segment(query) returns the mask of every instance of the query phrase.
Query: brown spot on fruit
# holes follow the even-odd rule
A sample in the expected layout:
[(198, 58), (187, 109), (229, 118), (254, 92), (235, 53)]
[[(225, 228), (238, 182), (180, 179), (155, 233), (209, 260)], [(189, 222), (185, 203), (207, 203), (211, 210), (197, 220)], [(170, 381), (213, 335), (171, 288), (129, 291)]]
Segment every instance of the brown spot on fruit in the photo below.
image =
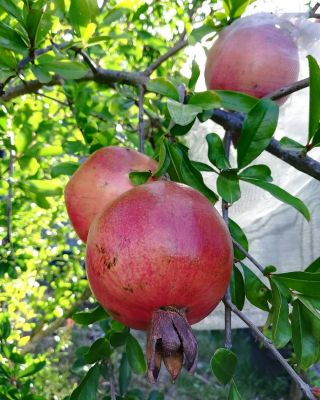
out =
[(117, 257), (112, 257), (110, 260), (110, 258), (105, 260), (104, 263), (105, 266), (109, 269), (110, 269), (116, 266), (117, 262)]
[(134, 292), (132, 288), (129, 286), (123, 286), (123, 290), (127, 291), (131, 293), (133, 293)]

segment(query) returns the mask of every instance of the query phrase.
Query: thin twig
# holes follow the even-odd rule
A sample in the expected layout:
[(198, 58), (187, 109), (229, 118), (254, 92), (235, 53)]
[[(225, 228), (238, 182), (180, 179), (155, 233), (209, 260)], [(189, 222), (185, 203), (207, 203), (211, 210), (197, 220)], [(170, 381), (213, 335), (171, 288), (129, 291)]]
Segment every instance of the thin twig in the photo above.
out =
[(46, 337), (53, 333), (64, 324), (66, 320), (80, 308), (91, 295), (91, 291), (88, 286), (84, 291), (79, 300), (76, 301), (69, 309), (65, 310), (63, 316), (55, 320), (50, 324), (48, 325), (46, 329), (42, 329), (34, 334), (28, 343), (21, 349), (21, 354), (25, 354), (29, 352), (34, 351), (38, 344)]
[(274, 346), (252, 322), (230, 301), (224, 300), (225, 304), (227, 304), (233, 313), (237, 315), (254, 333), (257, 337), (267, 349), (271, 351), (272, 353), (281, 364), (291, 377), (297, 384), (308, 399), (313, 400), (317, 400), (313, 394), (310, 386), (305, 382), (302, 379), (290, 365), (277, 349)]
[(253, 257), (237, 242), (234, 240), (232, 240), (235, 247), (247, 257), (252, 263), (253, 264), (263, 273), (264, 271), (264, 269), (262, 265)]
[(305, 79), (298, 81), (293, 84), (279, 89), (265, 96), (265, 98), (269, 98), (272, 100), (277, 100), (282, 98), (288, 95), (301, 90), (308, 87), (310, 83), (310, 82), (309, 78), (305, 78)]
[[(232, 348), (232, 331), (231, 322), (232, 324), (231, 310), (229, 306), (225, 302), (225, 348), (230, 349)], [(232, 138), (230, 130), (226, 130), (224, 138), (224, 146), (226, 157), (229, 161), (231, 142)], [(228, 228), (228, 220), (229, 222), (228, 212), (229, 204), (224, 200), (222, 200), (222, 215), (226, 225)], [(224, 298), (226, 302), (231, 302), (230, 284), (226, 291)]]
[(145, 87), (142, 85), (140, 85), (139, 88), (139, 151), (142, 153), (144, 153), (144, 101)]
[(85, 62), (94, 74), (97, 73), (98, 66), (97, 68), (97, 66), (87, 53), (82, 49), (75, 47), (70, 48), (76, 53), (81, 55), (83, 58)]
[(165, 53), (162, 55), (147, 68), (145, 70), (143, 73), (144, 75), (149, 76), (165, 61), (174, 55), (182, 49), (188, 45), (188, 41), (186, 39), (185, 41), (186, 31), (185, 29), (180, 36), (180, 37), (177, 43)]

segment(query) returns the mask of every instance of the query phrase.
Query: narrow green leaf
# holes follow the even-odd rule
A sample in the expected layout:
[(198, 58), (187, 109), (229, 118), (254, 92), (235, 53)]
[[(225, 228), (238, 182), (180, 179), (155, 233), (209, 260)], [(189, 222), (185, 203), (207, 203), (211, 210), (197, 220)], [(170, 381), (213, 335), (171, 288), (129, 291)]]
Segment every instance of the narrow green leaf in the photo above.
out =
[(127, 358), (126, 353), (123, 353), (120, 364), (119, 373), (119, 386), (120, 394), (123, 395), (128, 391), (129, 386), (131, 378), (131, 373), (130, 366), (129, 366)]
[(305, 146), (290, 138), (285, 136), (281, 138), (279, 142), (282, 149), (292, 151), (292, 150), (301, 151), (305, 149)]
[(150, 171), (133, 171), (129, 173), (129, 178), (131, 182), (134, 186), (138, 186), (143, 184), (147, 182), (152, 175), (152, 172)]
[(105, 338), (99, 338), (92, 344), (87, 353), (83, 355), (84, 361), (88, 364), (92, 364), (96, 362), (101, 360), (105, 360), (109, 358), (111, 354), (111, 349), (109, 341)]
[(191, 76), (188, 83), (188, 89), (190, 90), (194, 90), (197, 82), (200, 75), (200, 69), (198, 65), (194, 59), (192, 62), (191, 72)]
[(226, 156), (223, 143), (220, 137), (215, 133), (211, 133), (206, 136), (206, 138), (208, 145), (208, 158), (213, 165), (220, 169), (226, 169), (230, 168), (230, 164)]
[(202, 108), (198, 106), (182, 104), (176, 101), (169, 99), (167, 101), (167, 105), (169, 113), (172, 119), (176, 124), (184, 126), (187, 125), (192, 122), (195, 118), (202, 110)]
[[(249, 247), (248, 241), (246, 235), (238, 224), (230, 218), (228, 220), (228, 227), (231, 235), (234, 240), (238, 243), (247, 251), (248, 251)], [(243, 260), (247, 257), (239, 250), (234, 246), (233, 245), (235, 259), (239, 260)]]
[(60, 181), (56, 179), (51, 179), (53, 180), (28, 180), (26, 181), (21, 185), (25, 192), (31, 191), (30, 192), (44, 196), (57, 196), (61, 195), (63, 190), (62, 189), (61, 183)]
[(99, 13), (99, 9), (97, 5), (97, 0), (71, 0), (69, 12), (69, 17), (71, 22), (74, 27), (83, 26), (81, 27), (86, 27), (93, 19)]
[(5, 340), (10, 336), (11, 331), (11, 327), (9, 317), (10, 316), (6, 313), (2, 312), (0, 316), (0, 339)]
[(211, 22), (206, 22), (205, 24), (200, 27), (193, 29), (188, 38), (188, 42), (192, 45), (193, 45), (200, 41), (205, 36), (209, 34), (217, 31), (217, 27)]
[(23, 19), (22, 14), (22, 10), (17, 6), (17, 2), (15, 2), (12, 0), (0, 0), (0, 7), (16, 19), (20, 21), (24, 20)]
[(226, 13), (230, 18), (231, 19), (235, 19), (240, 17), (244, 12), (249, 4), (255, 1), (256, 0), (223, 0), (223, 5)]
[(283, 283), (290, 288), (295, 290), (303, 294), (316, 297), (316, 298), (320, 298), (320, 273), (306, 272), (298, 271), (296, 272), (292, 272), (277, 274), (272, 275), (274, 279), (278, 280)]
[(75, 171), (79, 168), (79, 164), (75, 162), (70, 162), (72, 161), (68, 162), (63, 162), (59, 164), (54, 166), (51, 171), (51, 174), (52, 178), (55, 178), (59, 176), (64, 175), (70, 176), (74, 174)]
[(168, 80), (164, 78), (157, 78), (150, 80), (147, 84), (147, 90), (167, 97), (173, 99), (177, 101), (179, 101), (179, 94), (176, 88), (173, 83)]
[(242, 93), (230, 91), (215, 90), (216, 94), (220, 97), (221, 104), (224, 109), (240, 112), (247, 113), (256, 105), (259, 100), (256, 98)]
[(231, 204), (235, 202), (240, 199), (241, 195), (239, 183), (239, 179), (237, 175), (237, 170), (224, 170), (220, 172), (217, 181), (217, 186), (218, 194), (227, 202)]
[(318, 143), (320, 140), (320, 99), (319, 95), (320, 85), (320, 68), (315, 58), (310, 55), (308, 55), (310, 81), (309, 111), (309, 143), (312, 139), (312, 143)]
[(230, 289), (232, 302), (236, 305), (239, 310), (242, 310), (244, 305), (245, 299), (245, 289), (244, 280), (242, 275), (239, 269), (234, 265), (231, 279), (230, 284)]
[(254, 165), (249, 167), (248, 167), (242, 171), (239, 175), (240, 178), (256, 179), (269, 182), (272, 181), (271, 171), (269, 167), (266, 165)]
[(225, 385), (230, 382), (234, 375), (238, 361), (237, 356), (230, 350), (223, 348), (218, 348), (215, 352), (211, 360), (211, 367), (212, 371), (217, 378), (221, 383)]
[(214, 169), (210, 166), (204, 163), (198, 161), (190, 160), (192, 164), (198, 171), (203, 172), (214, 172)]
[(278, 119), (279, 107), (276, 103), (268, 99), (261, 99), (248, 113), (243, 125), (237, 147), (238, 151), (238, 164), (239, 168), (243, 168), (259, 156), (268, 145), (277, 126)]
[(128, 361), (129, 364), (134, 373), (139, 374), (144, 374), (146, 371), (146, 364), (143, 352), (140, 345), (136, 339), (135, 337), (130, 334), (127, 339), (126, 344), (126, 353)]
[(17, 67), (17, 60), (13, 52), (4, 48), (0, 48), (0, 67), (9, 68), (12, 70), (16, 69)]
[(105, 310), (100, 306), (98, 306), (92, 310), (84, 312), (78, 312), (74, 314), (73, 313), (72, 319), (77, 323), (81, 325), (89, 325), (94, 323), (108, 318), (109, 317)]
[(83, 379), (80, 384), (72, 393), (69, 400), (97, 400), (97, 393), (98, 385), (100, 374), (100, 365), (97, 363), (89, 370)]
[(32, 375), (35, 374), (45, 367), (46, 363), (45, 361), (39, 361), (41, 362), (36, 362), (28, 366), (23, 370), (20, 371), (17, 376), (19, 378), (24, 378)]
[(35, 44), (35, 40), (39, 27), (44, 11), (44, 9), (33, 8), (31, 9), (30, 9), (27, 15), (25, 24), (29, 39), (31, 44)]
[(279, 200), (293, 207), (303, 215), (308, 222), (310, 219), (310, 213), (308, 209), (302, 201), (298, 198), (292, 195), (283, 189), (276, 185), (269, 182), (256, 179), (246, 178), (240, 176), (241, 180), (248, 182), (259, 187), (264, 190), (268, 191), (272, 195)]
[(89, 70), (85, 65), (81, 63), (76, 61), (62, 60), (57, 60), (47, 61), (43, 60), (39, 60), (39, 64), (44, 71), (56, 73), (65, 79), (70, 79), (74, 80), (82, 78), (86, 75)]
[(205, 91), (203, 92), (199, 92), (192, 95), (189, 100), (188, 103), (189, 104), (198, 106), (202, 108), (202, 110), (211, 110), (215, 108), (217, 108), (221, 106), (219, 96), (213, 91)]
[(268, 300), (270, 296), (270, 291), (262, 281), (245, 265), (241, 261), (241, 265), (243, 269), (245, 278), (245, 290), (247, 299), (254, 305), (259, 308), (265, 311), (269, 311)]
[(282, 294), (279, 287), (278, 288), (277, 282), (270, 278), (270, 282), (272, 291), (272, 340), (274, 344), (278, 348), (282, 348), (288, 343), (291, 338), (291, 327), (289, 321), (289, 312), (288, 303), (286, 299)]
[(295, 354), (298, 362), (298, 366), (304, 369), (306, 369), (316, 362), (319, 350), (319, 342), (316, 337), (312, 334), (312, 327), (308, 318), (308, 311), (303, 305), (300, 300), (296, 300), (293, 304), (292, 315), (292, 338), (294, 349)]
[(305, 272), (319, 273), (320, 271), (320, 257), (319, 257), (311, 263), (305, 270)]
[(228, 396), (228, 400), (242, 400), (241, 396), (236, 386), (234, 381), (232, 380), (229, 391)]
[(170, 164), (170, 159), (169, 155), (167, 151), (167, 148), (165, 144), (166, 139), (164, 137), (163, 140), (160, 142), (159, 149), (158, 170), (154, 173), (155, 178), (161, 176), (166, 173), (167, 170)]
[(27, 49), (27, 46), (20, 33), (9, 26), (1, 22), (0, 25), (0, 47), (11, 50), (21, 53), (25, 53)]

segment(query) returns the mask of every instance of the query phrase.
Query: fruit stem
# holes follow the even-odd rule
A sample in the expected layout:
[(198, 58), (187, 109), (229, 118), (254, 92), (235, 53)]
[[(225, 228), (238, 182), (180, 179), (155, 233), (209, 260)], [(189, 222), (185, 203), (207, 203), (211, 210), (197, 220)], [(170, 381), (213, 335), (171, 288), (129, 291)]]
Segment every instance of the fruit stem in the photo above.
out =
[(148, 378), (151, 383), (155, 383), (158, 377), (160, 370), (162, 361), (163, 361), (174, 382), (182, 369), (183, 361), (187, 372), (194, 373), (197, 363), (197, 343), (190, 326), (186, 318), (185, 309), (181, 309), (171, 306), (165, 306), (153, 312), (151, 324), (148, 332), (147, 341)]

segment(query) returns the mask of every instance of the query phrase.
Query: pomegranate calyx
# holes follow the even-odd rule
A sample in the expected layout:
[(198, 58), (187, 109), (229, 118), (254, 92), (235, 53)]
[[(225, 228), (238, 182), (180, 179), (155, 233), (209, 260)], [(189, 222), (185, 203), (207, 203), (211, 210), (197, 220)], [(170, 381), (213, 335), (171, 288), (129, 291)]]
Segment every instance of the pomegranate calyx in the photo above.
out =
[(183, 310), (172, 307), (167, 307), (154, 311), (153, 314), (150, 328), (148, 332), (147, 345), (148, 378), (151, 383), (155, 383), (159, 375), (162, 359), (174, 382), (181, 370), (184, 360), (184, 365), (187, 371), (191, 373), (195, 371), (197, 363), (197, 342), (188, 323)]

